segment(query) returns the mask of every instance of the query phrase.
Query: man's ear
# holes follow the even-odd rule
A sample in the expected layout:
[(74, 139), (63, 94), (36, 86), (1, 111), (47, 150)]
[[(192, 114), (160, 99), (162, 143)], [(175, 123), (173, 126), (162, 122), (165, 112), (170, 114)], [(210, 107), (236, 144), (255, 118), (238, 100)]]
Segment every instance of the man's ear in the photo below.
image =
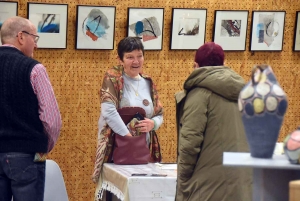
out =
[(194, 69), (199, 68), (199, 66), (197, 62), (194, 62), (194, 67), (193, 65)]
[(19, 44), (23, 45), (24, 43), (23, 37), (21, 32), (19, 32), (17, 38), (17, 42), (18, 40)]

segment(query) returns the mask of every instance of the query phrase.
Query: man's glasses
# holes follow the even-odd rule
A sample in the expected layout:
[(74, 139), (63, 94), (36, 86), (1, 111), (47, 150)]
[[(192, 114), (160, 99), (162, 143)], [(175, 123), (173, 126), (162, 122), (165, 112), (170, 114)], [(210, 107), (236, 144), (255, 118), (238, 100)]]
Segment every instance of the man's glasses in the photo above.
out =
[(39, 36), (37, 35), (32, 34), (26, 31), (22, 31), (20, 32), (25, 33), (29, 35), (34, 36), (34, 42), (37, 43), (39, 39)]

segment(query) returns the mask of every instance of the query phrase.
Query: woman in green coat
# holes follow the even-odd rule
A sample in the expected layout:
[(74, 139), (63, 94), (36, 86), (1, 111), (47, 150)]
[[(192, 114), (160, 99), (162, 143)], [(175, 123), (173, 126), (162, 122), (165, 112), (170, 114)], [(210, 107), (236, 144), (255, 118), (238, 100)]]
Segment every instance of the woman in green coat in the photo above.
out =
[(178, 171), (176, 201), (251, 201), (251, 173), (249, 169), (242, 169), (222, 166), (223, 156), (223, 152), (248, 152), (248, 147), (240, 114), (237, 102), (239, 94), (244, 85), (244, 81), (242, 77), (228, 67), (224, 66), (224, 51), (220, 46), (212, 42), (209, 42), (200, 47), (197, 51), (195, 58), (195, 69), (189, 76), (184, 84), (184, 91), (180, 92), (175, 95), (176, 99), (177, 112), (178, 140)]

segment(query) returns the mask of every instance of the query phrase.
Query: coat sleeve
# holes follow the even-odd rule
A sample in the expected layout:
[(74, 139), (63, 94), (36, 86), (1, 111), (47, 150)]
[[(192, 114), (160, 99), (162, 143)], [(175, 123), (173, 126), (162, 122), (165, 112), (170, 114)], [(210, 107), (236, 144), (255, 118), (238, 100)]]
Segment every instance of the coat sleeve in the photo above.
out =
[(178, 183), (185, 182), (189, 180), (193, 174), (194, 170), (200, 154), (202, 142), (203, 142), (204, 138), (203, 134), (205, 130), (207, 121), (207, 114), (209, 99), (211, 92), (205, 89), (201, 88), (195, 88), (189, 92), (186, 98), (185, 103), (183, 107), (182, 116), (180, 119), (179, 143), (178, 168)]

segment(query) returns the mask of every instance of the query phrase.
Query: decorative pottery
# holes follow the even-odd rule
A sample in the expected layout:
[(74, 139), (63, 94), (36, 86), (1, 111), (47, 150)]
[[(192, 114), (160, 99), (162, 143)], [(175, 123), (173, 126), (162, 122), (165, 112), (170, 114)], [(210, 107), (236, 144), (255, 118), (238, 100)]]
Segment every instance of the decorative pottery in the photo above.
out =
[(298, 127), (297, 130), (293, 131), (291, 134), (287, 135), (287, 136), (284, 141), (284, 152), (288, 159), (292, 164), (299, 164), (300, 162), (300, 127)]
[(278, 83), (271, 67), (267, 65), (258, 65), (253, 68), (251, 77), (251, 81), (247, 83), (240, 93), (238, 103), (239, 109), (242, 114), (242, 119), (250, 151), (252, 157), (261, 158), (272, 158), (274, 150), (282, 124), (285, 113), (288, 105), (287, 98), (285, 93)]

